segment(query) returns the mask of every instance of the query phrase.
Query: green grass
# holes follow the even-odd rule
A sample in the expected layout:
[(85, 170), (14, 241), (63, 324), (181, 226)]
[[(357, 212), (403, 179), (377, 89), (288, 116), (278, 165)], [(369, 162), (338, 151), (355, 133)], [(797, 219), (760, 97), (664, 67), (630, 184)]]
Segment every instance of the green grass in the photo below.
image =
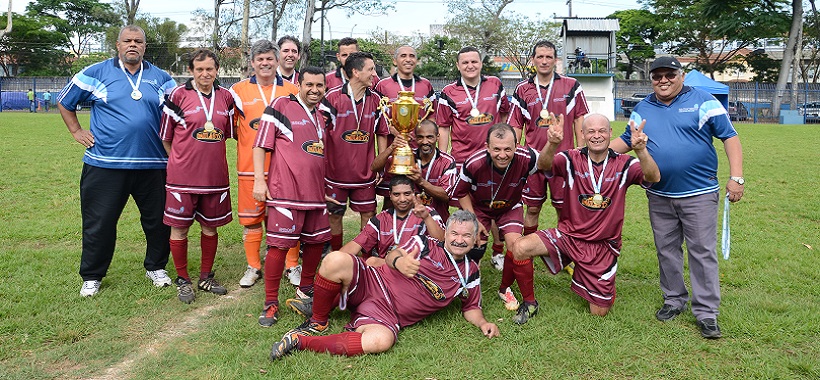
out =
[[(0, 181), (0, 308), (0, 379), (85, 378), (192, 378), (225, 379), (245, 378), (438, 379), (465, 378), (497, 379), (578, 378), (820, 378), (820, 312), (817, 283), (820, 207), (812, 194), (820, 182), (817, 151), (810, 140), (819, 131), (817, 126), (737, 125), (744, 146), (746, 193), (742, 201), (732, 206), (732, 259), (720, 260), (723, 300), (720, 319), (725, 338), (713, 342), (700, 338), (690, 311), (666, 324), (654, 320), (654, 312), (662, 302), (658, 282), (657, 265), (643, 191), (633, 188), (628, 195), (623, 250), (617, 281), (618, 299), (607, 318), (589, 316), (586, 303), (569, 290), (568, 275), (549, 276), (541, 263), (536, 264), (536, 293), (542, 306), (539, 314), (525, 326), (516, 326), (493, 294), (501, 276), (484, 263), (484, 311), (489, 320), (497, 320), (503, 336), (489, 341), (461, 317), (456, 304), (401, 332), (398, 344), (386, 354), (348, 358), (302, 352), (272, 364), (267, 358), (271, 344), (300, 321), (295, 314), (284, 310), (279, 324), (265, 330), (255, 323), (264, 298), (262, 285), (240, 290), (237, 284), (245, 265), (238, 222), (220, 229), (220, 244), (215, 267), (219, 279), (230, 288), (230, 295), (221, 297), (201, 293), (193, 305), (179, 303), (174, 288), (154, 289), (143, 275), (144, 243), (134, 203), (129, 203), (120, 222), (118, 243), (113, 263), (98, 295), (90, 299), (80, 298), (78, 269), (81, 243), (78, 186), (83, 148), (72, 140), (57, 114), (4, 113), (0, 113), (0, 131), (5, 138), (2, 156), (5, 165)], [(331, 316), (332, 329), (337, 332), (347, 320), (347, 312), (335, 311)], [(198, 267), (197, 228), (192, 229), (191, 267)], [(358, 226), (358, 217), (350, 215), (345, 226), (348, 241)], [(541, 227), (554, 226), (554, 212), (543, 212)], [(722, 145), (718, 142), (722, 179), (728, 176)], [(290, 289), (283, 287), (282, 297), (290, 297)], [(82, 124), (87, 126), (87, 115), (81, 115)]]

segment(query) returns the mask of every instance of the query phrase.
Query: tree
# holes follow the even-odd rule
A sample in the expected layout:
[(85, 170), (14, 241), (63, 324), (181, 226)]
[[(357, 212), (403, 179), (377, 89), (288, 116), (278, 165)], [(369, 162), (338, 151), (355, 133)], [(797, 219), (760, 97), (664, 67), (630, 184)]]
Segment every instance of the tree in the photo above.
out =
[(456, 0), (448, 3), (448, 10), (452, 16), (445, 25), (445, 29), (468, 45), (474, 46), (481, 51), (482, 59), (496, 47), (504, 43), (504, 39), (510, 35), (508, 27), (510, 20), (501, 16), (504, 10), (514, 0), (480, 0), (479, 4), (475, 6), (473, 0)]
[(748, 67), (750, 67), (755, 74), (751, 81), (765, 83), (776, 83), (778, 79), (780, 62), (768, 56), (763, 49), (759, 49), (752, 52), (745, 57), (745, 61)]
[[(792, 67), (796, 68), (793, 64), (795, 53), (799, 46), (798, 42), (799, 36), (802, 31), (802, 22), (803, 15), (802, 0), (792, 0), (792, 21), (788, 36), (787, 45), (784, 51), (777, 83), (775, 96), (772, 102), (772, 108), (775, 118), (779, 117), (781, 103), (786, 87)], [(797, 86), (792, 86), (794, 90)], [(791, 104), (796, 104), (796, 101)]]
[(419, 75), (430, 78), (454, 78), (458, 75), (458, 71), (455, 65), (457, 51), (462, 47), (462, 42), (455, 38), (437, 35), (432, 38), (422, 43), (417, 52), (419, 59), (419, 65), (415, 72)]
[(90, 42), (101, 38), (107, 27), (119, 23), (119, 17), (109, 4), (102, 3), (98, 0), (74, 0), (70, 1), (50, 0), (36, 0), (26, 7), (27, 13), (31, 16), (38, 17), (64, 35), (64, 45), (69, 48), (74, 55), (78, 57), (85, 53)]
[(806, 16), (803, 26), (803, 32), (804, 40), (803, 47), (804, 55), (800, 69), (804, 82), (809, 83), (817, 83), (820, 78), (820, 15), (815, 11)]
[(624, 72), (624, 77), (628, 79), (632, 76), (632, 73), (637, 71), (641, 74), (641, 78), (646, 78), (645, 64), (648, 59), (655, 57), (653, 44), (659, 32), (657, 28), (661, 21), (653, 14), (645, 9), (631, 9), (627, 10), (617, 11), (607, 17), (619, 19), (620, 29), (616, 34), (616, 42), (618, 51), (624, 55), (626, 59), (626, 64), (618, 62), (618, 69)]
[(125, 21), (126, 25), (133, 25), (135, 21), (140, 2), (140, 0), (123, 0), (123, 4), (125, 9), (126, 14)]
[[(536, 42), (542, 40), (557, 41), (560, 24), (553, 22), (536, 21), (522, 15), (514, 14), (507, 18), (508, 22), (500, 33), (505, 36), (496, 47), (500, 54), (517, 67), (522, 79), (525, 79), (533, 73), (530, 65), (530, 57), (532, 48)], [(560, 47), (556, 45), (556, 54)]]
[(13, 22), (12, 21), (12, 2), (13, 1), (9, 0), (9, 8), (7, 14), (7, 22), (5, 28), (6, 29), (0, 30), (0, 38), (9, 33), (12, 31)]
[(725, 70), (741, 49), (749, 47), (761, 39), (779, 37), (787, 30), (789, 16), (784, 7), (784, 0), (738, 0), (734, 1), (714, 0), (639, 0), (640, 3), (649, 8), (662, 21), (658, 26), (659, 33), (656, 42), (665, 44), (668, 51), (676, 55), (684, 55), (695, 54), (694, 67), (713, 76), (715, 72), (719, 72)]
[(10, 76), (46, 76), (69, 75), (69, 66), (67, 62), (68, 53), (61, 49), (64, 39), (62, 34), (48, 29), (46, 24), (36, 18), (17, 14), (13, 14), (14, 29), (0, 40), (0, 69)]

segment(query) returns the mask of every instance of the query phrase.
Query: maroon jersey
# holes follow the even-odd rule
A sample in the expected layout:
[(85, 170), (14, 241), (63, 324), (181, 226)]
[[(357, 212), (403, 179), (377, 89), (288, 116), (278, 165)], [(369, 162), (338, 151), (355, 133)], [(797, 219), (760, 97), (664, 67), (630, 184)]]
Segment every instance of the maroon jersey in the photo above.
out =
[(294, 84), (298, 85), (299, 79), (299, 71), (294, 69), (293, 73), (289, 76), (286, 76), (280, 73), (278, 69), (277, 72), (282, 79), (291, 83)]
[(308, 115), (295, 95), (277, 98), (265, 110), (261, 118), (254, 147), (259, 147), (272, 151), (268, 179), (268, 185), (271, 197), (267, 202), (267, 206), (301, 210), (325, 209), (326, 205), (324, 195), (324, 179), (325, 171), (323, 138), (324, 134), (322, 114), (316, 108)]
[(536, 89), (534, 77), (519, 83), (512, 98), (513, 107), (508, 119), (507, 123), (517, 129), (525, 129), (526, 145), (539, 151), (548, 143), (548, 121), (540, 117), (543, 101), (549, 92), (550, 99), (547, 103), (547, 110), (555, 115), (564, 114), (564, 136), (570, 136), (559, 143), (558, 151), (573, 149), (574, 123), (575, 119), (589, 113), (589, 109), (581, 85), (576, 79), (554, 73), (553, 90), (549, 91), (549, 83), (539, 83), (540, 88)]
[(163, 109), (164, 114), (160, 131), (160, 139), (173, 143), (167, 165), (166, 189), (180, 193), (203, 194), (220, 193), (229, 189), (229, 182), (225, 139), (234, 138), (232, 124), (234, 105), (234, 99), (229, 90), (216, 85), (209, 95), (202, 95), (205, 104), (210, 111), (211, 97), (213, 98), (212, 122), (215, 128), (211, 131), (205, 128), (206, 114), (198, 95), (189, 79), (185, 84), (176, 86), (168, 96)]
[(598, 181), (603, 167), (603, 163), (593, 164), (593, 175), (589, 174), (587, 148), (569, 150), (556, 154), (551, 169), (546, 176), (563, 177), (566, 181), (564, 206), (558, 228), (561, 232), (576, 238), (591, 241), (620, 241), (624, 217), (624, 209), (626, 193), (628, 186), (642, 183), (643, 175), (639, 160), (629, 155), (618, 154), (610, 150), (603, 177), (600, 193), (603, 198), (599, 206), (593, 200), (594, 193), (592, 180)]
[[(341, 66), (335, 70), (325, 73), (326, 85), (326, 89), (332, 89), (347, 83), (349, 80), (344, 76)], [(379, 81), (378, 75), (374, 74), (372, 78), (372, 82), (370, 88), (374, 88)]]
[(491, 126), (500, 122), (500, 114), (510, 113), (511, 107), (501, 81), (495, 76), (481, 76), (477, 105), (480, 115), (476, 117), (471, 116), (472, 105), (468, 97), (476, 98), (476, 89), (469, 86), (465, 87), (459, 79), (443, 88), (438, 100), (435, 120), (439, 127), (451, 127), (451, 149), (450, 154), (455, 158), (457, 163), (463, 163), (470, 155), (484, 147), (488, 131)]
[[(416, 235), (426, 235), (428, 231), (424, 220), (419, 218), (411, 211), (404, 218), (396, 217), (396, 223), (394, 224), (395, 208), (390, 208), (373, 216), (358, 236), (352, 240), (360, 245), (365, 252), (371, 252), (375, 248), (374, 256), (384, 258), (391, 249), (404, 243)], [(428, 207), (428, 210), (435, 221), (444, 229), (444, 225), (442, 219), (436, 211)]]
[(455, 262), (466, 283), (467, 296), (464, 298), (464, 289), (456, 269), (444, 248), (444, 243), (428, 236), (416, 235), (401, 246), (404, 250), (411, 251), (414, 247), (419, 249), (420, 268), (415, 277), (408, 278), (398, 271), (385, 265), (379, 266), (375, 270), (392, 296), (393, 303), (401, 328), (414, 324), (448, 305), (457, 297), (462, 300), (462, 312), (481, 308), (481, 295), (479, 269), (476, 263), (466, 258)]
[[(400, 79), (396, 73), (390, 77), (380, 80), (374, 88), (375, 91), (382, 96), (388, 97), (390, 102), (395, 102), (398, 98), (399, 91), (410, 91), (414, 92), (414, 99), (420, 104), (419, 113), (419, 118), (426, 116), (426, 110), (424, 109), (425, 101), (429, 101), (434, 112), (435, 108), (436, 95), (433, 87), (430, 81), (415, 74), (411, 80)], [(410, 132), (411, 138), (409, 142), (415, 149), (415, 140), (413, 139), (414, 133)]]
[[(452, 186), (456, 183), (458, 174), (456, 167), (454, 157), (437, 149), (432, 160), (423, 166), (418, 155), (417, 149), (412, 149), (416, 159), (416, 163), (420, 168), (422, 177), (435, 186), (441, 187), (444, 191), (449, 193)], [(414, 185), (415, 192), (424, 205), (432, 207), (445, 221), (449, 216), (449, 202), (442, 202), (423, 192), (419, 186)], [(389, 185), (391, 180), (394, 175), (385, 170), (382, 180), (377, 188), (389, 192)], [(391, 154), (386, 161), (385, 168), (388, 169), (392, 165), (393, 157)]]
[[(378, 109), (380, 97), (368, 88), (362, 100), (356, 103), (354, 112), (351, 96), (348, 92), (349, 86), (345, 85), (329, 91), (319, 107), (326, 120), (327, 135), (325, 142), (327, 168), (326, 181), (342, 188), (363, 188), (374, 185), (376, 177), (369, 167), (375, 157), (375, 149), (376, 135), (385, 135), (389, 133)], [(358, 126), (356, 114), (359, 118)]]
[(494, 167), (487, 149), (480, 150), (469, 157), (462, 167), (458, 182), (453, 191), (453, 197), (460, 198), (469, 194), (473, 201), (473, 207), (487, 214), (493, 214), (509, 210), (521, 201), (522, 193), (527, 177), (537, 171), (536, 165), (539, 153), (528, 147), (517, 147), (512, 160), (505, 170), (500, 170)]

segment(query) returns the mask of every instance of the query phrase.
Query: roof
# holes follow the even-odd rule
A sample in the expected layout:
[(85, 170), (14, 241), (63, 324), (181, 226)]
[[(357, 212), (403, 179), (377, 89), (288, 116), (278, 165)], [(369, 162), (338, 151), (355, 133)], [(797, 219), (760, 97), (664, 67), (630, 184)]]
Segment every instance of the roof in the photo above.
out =
[(620, 30), (618, 19), (610, 18), (566, 18), (563, 22), (563, 29), (568, 32), (587, 31), (604, 32), (616, 31)]

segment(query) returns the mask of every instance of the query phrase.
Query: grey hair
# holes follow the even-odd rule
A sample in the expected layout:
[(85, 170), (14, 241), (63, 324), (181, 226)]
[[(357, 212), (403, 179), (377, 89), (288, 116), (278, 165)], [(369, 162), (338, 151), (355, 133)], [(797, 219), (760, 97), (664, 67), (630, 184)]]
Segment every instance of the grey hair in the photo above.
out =
[(402, 45), (395, 50), (394, 57), (392, 58), (397, 59), (398, 59), (399, 53), (400, 50), (404, 48), (408, 48), (412, 49), (414, 54), (417, 54), (417, 52), (415, 48), (409, 45)]
[(474, 226), (474, 234), (477, 234), (479, 230), (478, 220), (475, 214), (469, 211), (463, 210), (458, 210), (451, 214), (446, 223), (446, 228), (450, 228), (453, 223), (458, 222), (464, 223), (471, 222)]
[(251, 49), (251, 61), (258, 55), (268, 53), (272, 51), (274, 52), (274, 55), (277, 61), (280, 59), (280, 54), (279, 47), (275, 44), (268, 40), (264, 39), (256, 41), (252, 46)]
[(145, 43), (147, 38), (145, 31), (140, 27), (136, 25), (128, 25), (121, 28), (118, 34), (117, 40), (119, 41), (121, 37), (123, 32), (127, 30), (130, 31), (136, 31), (140, 32), (143, 36), (143, 43)]

